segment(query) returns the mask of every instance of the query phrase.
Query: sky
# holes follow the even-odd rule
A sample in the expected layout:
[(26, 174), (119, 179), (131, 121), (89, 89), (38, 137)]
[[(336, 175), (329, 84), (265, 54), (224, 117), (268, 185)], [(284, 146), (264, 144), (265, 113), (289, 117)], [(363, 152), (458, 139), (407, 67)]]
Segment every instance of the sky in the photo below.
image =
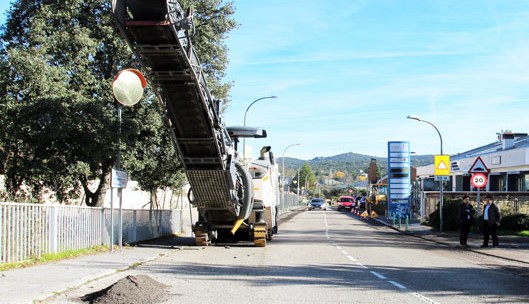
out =
[(529, 1), (499, 0), (456, 1), (436, 0), (334, 0), (330, 1), (296, 0), (283, 1), (277, 0), (235, 0), (236, 13), (234, 17), (241, 25), (227, 39), (230, 63), (226, 79), (234, 82), (229, 106), (224, 116), (227, 125), (242, 125), (245, 111), (254, 100), (264, 96), (277, 95), (278, 99), (262, 99), (247, 111), (247, 125), (263, 127), (268, 131), (268, 138), (247, 140), (257, 150), (263, 145), (271, 145), (276, 157), (294, 157), (306, 160), (352, 152), (374, 156), (387, 157), (387, 141), (409, 141), (411, 151), (419, 155), (440, 153), (441, 141), (437, 132), (430, 124), (406, 118), (410, 114), (432, 123), (441, 133), (444, 154), (457, 154), (496, 141), (497, 133), (508, 130), (515, 132), (529, 132)]
[[(314, 0), (233, 0), (236, 11), (233, 17), (240, 25), (227, 36), (229, 65), (225, 80), (233, 83), (230, 102), (223, 116), (226, 125), (242, 126), (246, 112), (246, 125), (267, 129), (268, 139), (247, 139), (245, 144), (253, 146), (254, 157), (262, 146), (270, 145), (276, 157), (293, 157), (305, 160), (351, 152), (374, 156), (387, 157), (387, 141), (409, 141), (411, 151), (419, 155), (440, 153), (441, 142), (437, 131), (428, 123), (405, 118), (411, 114), (433, 124), (441, 133), (444, 154), (457, 154), (496, 141), (498, 133), (503, 131), (528, 132), (529, 96), (529, 1), (525, 0)], [(8, 9), (8, 1), (0, 1), (0, 13)], [(278, 97), (261, 99), (248, 108), (253, 101), (268, 96)], [(0, 21), (5, 22), (3, 12)]]

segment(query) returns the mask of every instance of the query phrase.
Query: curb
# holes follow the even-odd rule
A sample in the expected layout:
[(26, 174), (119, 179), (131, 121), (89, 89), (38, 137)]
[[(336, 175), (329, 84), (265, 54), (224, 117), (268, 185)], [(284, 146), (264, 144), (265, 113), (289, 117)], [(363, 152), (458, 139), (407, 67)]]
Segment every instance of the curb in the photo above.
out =
[(435, 240), (415, 233), (411, 231), (406, 231), (393, 226), (386, 222), (373, 217), (373, 220), (401, 233), (401, 234), (410, 235), (427, 241), (432, 242), (443, 245), (453, 248), (470, 251), (487, 256), (498, 258), (505, 260), (526, 264), (529, 264), (529, 262), (507, 257), (494, 254), (488, 252), (484, 252), (471, 247), (468, 247), (464, 249), (459, 247), (460, 246), (455, 246), (451, 243), (446, 241), (440, 240)]

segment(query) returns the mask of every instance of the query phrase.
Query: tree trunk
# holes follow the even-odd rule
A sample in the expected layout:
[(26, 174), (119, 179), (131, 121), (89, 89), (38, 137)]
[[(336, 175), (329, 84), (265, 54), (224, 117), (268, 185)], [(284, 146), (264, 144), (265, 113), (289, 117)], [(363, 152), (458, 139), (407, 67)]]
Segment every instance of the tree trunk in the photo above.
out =
[(101, 200), (102, 193), (104, 188), (108, 189), (107, 184), (107, 174), (106, 170), (103, 170), (97, 187), (95, 191), (91, 191), (88, 186), (88, 180), (86, 176), (81, 176), (80, 179), (85, 195), (85, 205), (92, 207), (100, 207), (104, 204), (104, 200)]

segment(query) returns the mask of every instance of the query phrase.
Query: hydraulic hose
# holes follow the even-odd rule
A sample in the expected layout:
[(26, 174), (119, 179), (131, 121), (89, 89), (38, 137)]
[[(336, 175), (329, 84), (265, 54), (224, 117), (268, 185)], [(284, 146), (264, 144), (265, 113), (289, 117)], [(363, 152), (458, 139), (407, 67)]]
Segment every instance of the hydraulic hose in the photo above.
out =
[(238, 218), (242, 220), (248, 219), (250, 215), (253, 208), (253, 180), (249, 172), (245, 166), (241, 161), (236, 161), (235, 166), (242, 179), (244, 193), (243, 200)]

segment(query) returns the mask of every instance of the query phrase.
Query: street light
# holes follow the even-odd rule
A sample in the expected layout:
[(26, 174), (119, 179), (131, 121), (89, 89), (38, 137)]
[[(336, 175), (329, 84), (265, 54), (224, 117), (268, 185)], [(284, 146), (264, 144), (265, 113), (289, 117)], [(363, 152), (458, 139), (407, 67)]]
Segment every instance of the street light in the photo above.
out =
[(439, 136), (440, 140), (440, 154), (443, 155), (443, 142), (442, 137), (440, 132), (436, 126), (430, 122), (422, 119), (416, 116), (414, 116), (408, 115), (407, 118), (410, 119), (419, 121), (424, 122), (432, 126), (437, 132)]
[(282, 159), (282, 180), (283, 182), (282, 185), (284, 191), (285, 177), (285, 152), (291, 147), (301, 145), (300, 143), (296, 143), (288, 146), (284, 149)]
[[(430, 122), (422, 119), (416, 116), (407, 115), (407, 119), (418, 120), (416, 121), (424, 122), (432, 126), (437, 132), (439, 136), (440, 142), (440, 154), (443, 155), (443, 142), (442, 137), (440, 132), (436, 126)], [(439, 231), (442, 232), (443, 228), (443, 191), (444, 181), (440, 179), (440, 224)]]
[[(246, 117), (249, 110), (254, 104), (261, 100), (266, 99), (274, 99), (279, 97), (275, 96), (268, 96), (259, 98), (252, 102), (247, 108), (244, 115), (244, 121), (243, 126), (246, 127)], [(245, 159), (245, 138), (243, 138), (243, 159)]]

